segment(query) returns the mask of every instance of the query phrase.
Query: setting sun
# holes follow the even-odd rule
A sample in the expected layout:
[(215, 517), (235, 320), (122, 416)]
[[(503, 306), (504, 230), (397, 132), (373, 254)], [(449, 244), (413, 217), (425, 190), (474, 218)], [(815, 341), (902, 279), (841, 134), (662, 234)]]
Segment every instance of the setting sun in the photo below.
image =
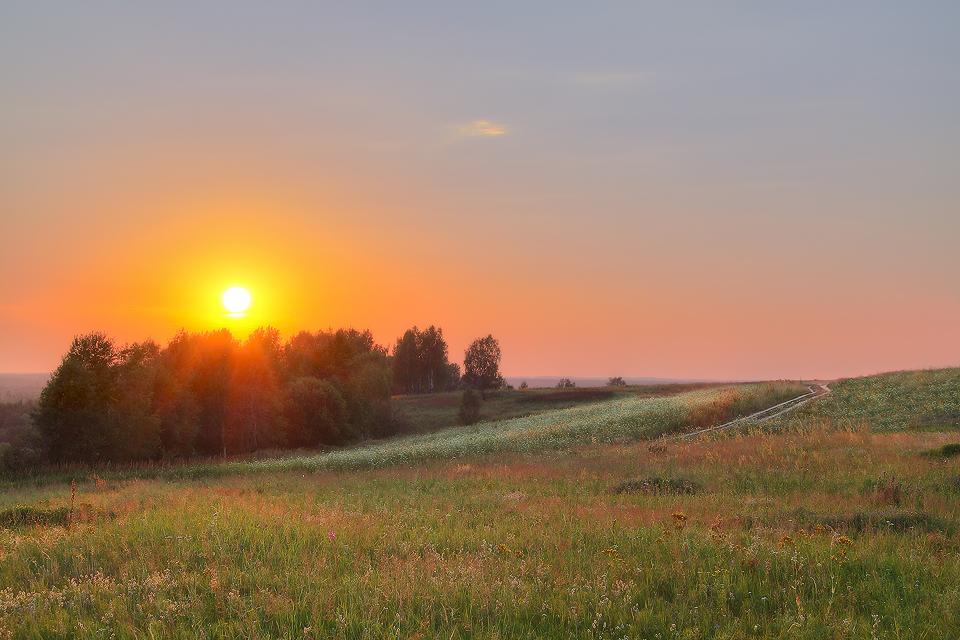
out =
[(223, 296), (223, 304), (231, 313), (241, 313), (247, 309), (250, 304), (251, 300), (250, 294), (244, 289), (239, 287), (233, 287), (225, 292)]

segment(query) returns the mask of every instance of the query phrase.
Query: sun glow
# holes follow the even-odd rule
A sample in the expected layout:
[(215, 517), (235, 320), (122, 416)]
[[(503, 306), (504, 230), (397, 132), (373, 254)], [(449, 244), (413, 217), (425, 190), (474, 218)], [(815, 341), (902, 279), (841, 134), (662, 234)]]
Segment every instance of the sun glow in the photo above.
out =
[(250, 294), (244, 289), (240, 287), (232, 287), (223, 294), (223, 304), (231, 313), (239, 314), (243, 312), (249, 307), (251, 300)]

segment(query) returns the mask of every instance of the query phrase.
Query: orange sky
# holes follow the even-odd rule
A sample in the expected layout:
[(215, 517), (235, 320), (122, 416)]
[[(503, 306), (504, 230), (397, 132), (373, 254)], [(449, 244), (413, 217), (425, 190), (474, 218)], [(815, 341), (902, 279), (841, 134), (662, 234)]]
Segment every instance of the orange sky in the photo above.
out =
[[(734, 379), (834, 377), (905, 368), (960, 365), (960, 217), (958, 96), (955, 42), (944, 25), (957, 17), (881, 11), (870, 25), (838, 9), (833, 22), (773, 9), (762, 15), (608, 9), (605, 15), (562, 7), (548, 23), (514, 8), (511, 25), (447, 9), (414, 15), (367, 16), (346, 7), (326, 16), (305, 9), (258, 16), (255, 5), (225, 17), (216, 8), (125, 10), (97, 16), (64, 6), (63, 15), (6, 5), (0, 14), (0, 125), (0, 371), (49, 371), (57, 366), (73, 335), (100, 329), (124, 342), (228, 326), (241, 336), (260, 323), (291, 332), (345, 326), (371, 329), (379, 343), (391, 344), (410, 326), (442, 326), (455, 362), (472, 339), (491, 333), (500, 340), (506, 375), (631, 376)], [(219, 296), (234, 284), (248, 288), (255, 301), (243, 320), (227, 317)]]

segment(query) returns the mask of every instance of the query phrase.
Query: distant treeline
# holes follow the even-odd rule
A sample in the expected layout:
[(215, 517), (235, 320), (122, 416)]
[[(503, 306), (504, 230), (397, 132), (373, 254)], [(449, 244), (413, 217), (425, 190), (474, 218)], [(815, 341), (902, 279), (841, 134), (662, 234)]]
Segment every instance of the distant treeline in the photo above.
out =
[(369, 331), (301, 332), (282, 344), (279, 332), (271, 328), (256, 330), (242, 343), (226, 329), (202, 333), (180, 332), (164, 349), (151, 340), (118, 348), (107, 335), (96, 333), (77, 337), (40, 397), (32, 420), (45, 440), (51, 462), (111, 462), (199, 455), (233, 455), (265, 448), (308, 447), (392, 434), (390, 403), (391, 373), (385, 350), (375, 344)]
[(199, 333), (179, 332), (165, 348), (150, 340), (120, 347), (103, 332), (77, 336), (36, 403), (19, 403), (4, 414), (5, 443), (0, 439), (0, 467), (9, 470), (45, 463), (112, 463), (179, 457), (243, 454), (262, 449), (313, 448), (394, 435), (404, 430), (404, 420), (392, 412), (390, 393), (418, 393), (455, 389), (466, 383), (481, 390), (503, 384), (498, 372), (499, 346), (491, 336), (474, 342), (466, 355), (470, 364), (479, 346), (495, 347), (494, 378), (472, 363), (461, 378), (459, 366), (450, 362), (441, 329), (432, 326), (421, 332), (415, 326), (398, 339), (392, 353), (375, 343), (370, 332), (351, 329), (298, 333), (284, 343), (275, 328), (259, 328), (241, 342), (226, 329)]

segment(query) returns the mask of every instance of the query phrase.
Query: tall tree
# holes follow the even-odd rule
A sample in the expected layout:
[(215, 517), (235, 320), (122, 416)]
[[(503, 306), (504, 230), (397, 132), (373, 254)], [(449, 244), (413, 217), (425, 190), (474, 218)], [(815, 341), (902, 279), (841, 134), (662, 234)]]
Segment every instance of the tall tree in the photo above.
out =
[[(391, 372), (385, 349), (374, 342), (370, 332), (347, 329), (317, 333), (301, 332), (282, 345), (278, 330), (261, 327), (241, 344), (226, 330), (192, 334), (182, 331), (163, 349), (151, 341), (119, 348), (102, 332), (77, 337), (41, 396), (31, 418), (52, 461), (92, 463), (150, 458), (245, 453), (266, 447), (336, 445), (363, 438), (393, 435), (398, 427), (390, 403)], [(432, 331), (425, 332), (434, 354), (445, 355), (440, 333)]]
[(431, 326), (419, 335), (418, 346), (419, 348), (422, 392), (445, 391), (449, 376), (448, 347), (443, 337), (442, 329)]
[(420, 369), (418, 343), (419, 332), (416, 326), (406, 331), (396, 342), (391, 360), (392, 378), (394, 388), (400, 394), (420, 393)]
[(280, 340), (278, 330), (270, 328), (255, 330), (237, 351), (231, 371), (224, 428), (224, 441), (226, 449), (231, 453), (243, 453), (264, 448), (276, 448), (286, 444), (287, 423), (283, 411), (283, 395), (280, 377)]
[(501, 357), (500, 343), (489, 334), (487, 337), (475, 340), (465, 351), (464, 360), (464, 370), (463, 379), (467, 385), (480, 391), (484, 401), (486, 390), (497, 389), (503, 385), (503, 379), (499, 371), (499, 365)]
[(448, 379), (445, 391), (455, 391), (460, 389), (461, 379), (461, 374), (460, 365), (456, 363), (448, 363)]
[(398, 339), (394, 349), (391, 364), (394, 389), (399, 393), (430, 393), (445, 390), (451, 373), (448, 360), (448, 348), (442, 333), (442, 329), (432, 325), (422, 332), (415, 327), (406, 331), (402, 337)]
[(42, 393), (33, 417), (34, 423), (49, 443), (51, 460), (58, 462), (101, 462), (143, 459), (155, 456), (158, 451), (160, 422), (153, 412), (152, 401), (159, 347), (150, 341), (117, 349), (112, 340), (101, 332), (75, 337), (71, 347)]
[(338, 445), (350, 440), (353, 435), (350, 428), (347, 404), (343, 397), (343, 388), (336, 379), (321, 379), (310, 376), (301, 376), (290, 381), (287, 387), (286, 412), (290, 428), (289, 445), (296, 446), (315, 447), (319, 445)]
[(69, 350), (41, 394), (33, 421), (49, 443), (51, 460), (55, 462), (96, 461), (106, 458), (109, 440), (108, 417), (110, 402), (116, 383), (116, 351), (112, 340), (101, 332), (75, 337)]
[(155, 411), (153, 399), (159, 372), (161, 347), (151, 339), (143, 342), (125, 346), (118, 351), (115, 367), (117, 371), (115, 392), (112, 398), (115, 410), (110, 412), (112, 445), (112, 459), (117, 460), (141, 460), (155, 457), (159, 452), (161, 443), (160, 436), (161, 422)]

